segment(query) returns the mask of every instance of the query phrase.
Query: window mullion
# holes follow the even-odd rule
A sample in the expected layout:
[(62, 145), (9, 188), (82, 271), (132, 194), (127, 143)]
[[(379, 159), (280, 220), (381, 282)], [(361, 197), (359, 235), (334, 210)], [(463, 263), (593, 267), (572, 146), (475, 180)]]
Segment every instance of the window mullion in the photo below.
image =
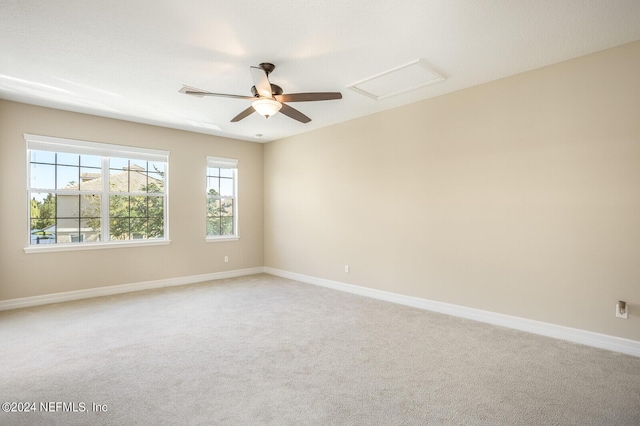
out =
[(109, 194), (109, 157), (104, 157), (103, 155), (101, 164), (102, 168), (102, 184), (101, 207), (100, 219), (101, 221), (101, 232), (100, 241), (103, 242), (109, 241), (110, 229)]

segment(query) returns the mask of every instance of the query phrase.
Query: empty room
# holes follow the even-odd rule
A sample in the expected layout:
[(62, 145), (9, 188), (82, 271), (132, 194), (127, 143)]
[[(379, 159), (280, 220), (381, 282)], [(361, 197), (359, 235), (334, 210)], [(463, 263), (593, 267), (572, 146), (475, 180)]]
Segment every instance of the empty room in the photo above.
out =
[(0, 0), (0, 424), (15, 425), (458, 425), (640, 425), (640, 2), (634, 0), (506, 1), (447, 0), (347, 1), (78, 1)]

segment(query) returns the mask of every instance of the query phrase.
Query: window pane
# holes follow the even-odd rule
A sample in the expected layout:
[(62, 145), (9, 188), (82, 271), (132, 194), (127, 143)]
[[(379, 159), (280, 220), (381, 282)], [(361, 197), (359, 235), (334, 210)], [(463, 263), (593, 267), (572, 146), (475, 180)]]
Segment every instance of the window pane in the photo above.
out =
[[(30, 210), (30, 217), (33, 219), (49, 219), (54, 220), (56, 216), (56, 195), (51, 193), (31, 193)], [(44, 225), (36, 229), (41, 229), (49, 225)]]
[(130, 223), (131, 225), (131, 239), (147, 239), (147, 218), (132, 218)]
[(80, 224), (80, 230), (85, 242), (95, 242), (100, 241), (101, 223), (100, 218), (93, 218), (89, 219), (81, 219)]
[(207, 221), (207, 235), (210, 236), (216, 236), (221, 235), (220, 232), (220, 218), (216, 217), (212, 217), (214, 218), (208, 218)]
[(229, 216), (225, 217), (220, 218), (220, 224), (221, 230), (220, 235), (232, 235), (234, 234), (233, 225), (233, 217), (227, 217)]
[(77, 237), (80, 233), (80, 223), (79, 219), (58, 219), (56, 228), (57, 228), (57, 244), (66, 243), (72, 243), (72, 235)]
[(80, 195), (66, 195), (59, 194), (57, 197), (57, 218), (76, 218), (80, 216)]
[(75, 234), (70, 235), (71, 241), (73, 243), (84, 242), (84, 234), (80, 233), (81, 234), (73, 235)]
[(219, 168), (212, 167), (208, 167), (207, 170), (207, 176), (219, 176), (220, 170)]
[(112, 218), (127, 218), (130, 216), (129, 211), (129, 196), (115, 196), (110, 196), (109, 201), (109, 216)]
[(166, 164), (161, 162), (148, 162), (148, 170), (149, 172), (153, 172), (161, 174), (165, 173)]
[(53, 231), (50, 229), (55, 223), (55, 218), (36, 218), (31, 220), (30, 230), (33, 235), (37, 235), (44, 236), (49, 234), (51, 232), (38, 232), (40, 231)]
[(147, 196), (131, 196), (130, 199), (130, 215), (133, 217), (147, 217), (147, 211), (148, 213), (147, 204)]
[(142, 160), (129, 159), (129, 170), (133, 170), (142, 172), (146, 173), (147, 171), (147, 162)]
[(155, 218), (150, 218), (148, 224), (149, 222), (148, 233), (148, 238), (160, 238), (164, 237), (164, 217), (157, 217)]
[(147, 201), (148, 205), (148, 216), (158, 218), (164, 218), (164, 197), (159, 197), (149, 196)]
[(233, 169), (221, 168), (220, 171), (220, 176), (222, 177), (233, 178)]
[(42, 244), (42, 240), (48, 240), (47, 244), (55, 243), (56, 233), (55, 227), (56, 219), (56, 196), (51, 193), (31, 193), (30, 210), (30, 227), (31, 237), (30, 244)]
[(148, 178), (146, 172), (134, 169), (129, 170), (129, 184), (131, 192), (147, 192), (148, 182)]
[(110, 170), (109, 183), (109, 192), (129, 192), (129, 172), (127, 171)]
[(221, 200), (220, 209), (220, 216), (233, 216), (233, 200), (231, 199), (223, 199)]
[(110, 223), (110, 240), (126, 240), (130, 238), (129, 225), (130, 218), (111, 218)]
[(121, 171), (129, 168), (129, 159), (113, 157), (109, 159), (109, 167), (110, 169), (119, 170)]
[(32, 150), (30, 153), (30, 161), (33, 162), (44, 163), (55, 164), (55, 153), (48, 151), (41, 151)]
[(62, 189), (79, 190), (79, 167), (63, 166), (57, 166), (57, 184), (56, 189)]
[(63, 153), (58, 153), (56, 154), (57, 164), (62, 165), (80, 166), (79, 165), (79, 157), (81, 157), (77, 154)]
[(81, 217), (86, 218), (100, 218), (101, 206), (101, 195), (84, 195), (80, 197), (80, 207)]
[(55, 165), (31, 164), (30, 177), (30, 188), (55, 189)]
[(225, 196), (234, 196), (234, 188), (233, 179), (224, 178), (220, 178), (220, 195), (224, 197)]
[(220, 179), (216, 177), (209, 177), (207, 180), (207, 193), (210, 195), (219, 195), (220, 191)]
[(80, 190), (89, 191), (102, 191), (101, 169), (89, 168), (84, 167), (80, 169)]
[(210, 198), (207, 201), (207, 216), (210, 217), (219, 217), (220, 215), (220, 199)]
[(31, 221), (30, 244), (55, 244), (56, 240), (55, 229), (55, 223), (54, 219), (32, 219)]
[(100, 156), (88, 155), (81, 155), (80, 158), (80, 165), (86, 167), (102, 168), (102, 159)]
[(147, 192), (152, 193), (164, 193), (164, 176), (159, 173), (153, 172), (149, 172), (147, 180)]

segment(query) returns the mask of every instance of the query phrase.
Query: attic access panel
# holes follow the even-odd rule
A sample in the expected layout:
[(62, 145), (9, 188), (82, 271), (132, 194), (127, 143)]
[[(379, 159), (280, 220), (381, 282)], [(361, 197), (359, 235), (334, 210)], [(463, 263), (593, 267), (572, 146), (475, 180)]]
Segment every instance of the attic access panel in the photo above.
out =
[(346, 87), (352, 90), (376, 100), (380, 100), (416, 89), (445, 80), (445, 77), (430, 68), (422, 58), (401, 66), (384, 72), (352, 84)]

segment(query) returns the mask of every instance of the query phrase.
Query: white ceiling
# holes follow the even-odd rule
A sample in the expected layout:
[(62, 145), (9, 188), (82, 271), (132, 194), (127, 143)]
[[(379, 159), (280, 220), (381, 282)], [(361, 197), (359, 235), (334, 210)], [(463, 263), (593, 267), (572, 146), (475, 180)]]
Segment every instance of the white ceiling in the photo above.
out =
[[(0, 0), (0, 98), (50, 107), (240, 139), (263, 142), (278, 139), (465, 88), (640, 39), (640, 0), (326, 0), (319, 2), (292, 0), (90, 0)], [(271, 61), (277, 67), (269, 79), (287, 92), (342, 91), (343, 100), (290, 104), (314, 120), (305, 125), (280, 114), (266, 119), (255, 113), (236, 124), (229, 120), (250, 105), (248, 100), (210, 97), (198, 98), (178, 93), (183, 84), (214, 92), (249, 95), (252, 84), (249, 66)], [(441, 82), (377, 101), (352, 90), (346, 86), (419, 59), (447, 78)], [(221, 130), (208, 129), (208, 124)]]

